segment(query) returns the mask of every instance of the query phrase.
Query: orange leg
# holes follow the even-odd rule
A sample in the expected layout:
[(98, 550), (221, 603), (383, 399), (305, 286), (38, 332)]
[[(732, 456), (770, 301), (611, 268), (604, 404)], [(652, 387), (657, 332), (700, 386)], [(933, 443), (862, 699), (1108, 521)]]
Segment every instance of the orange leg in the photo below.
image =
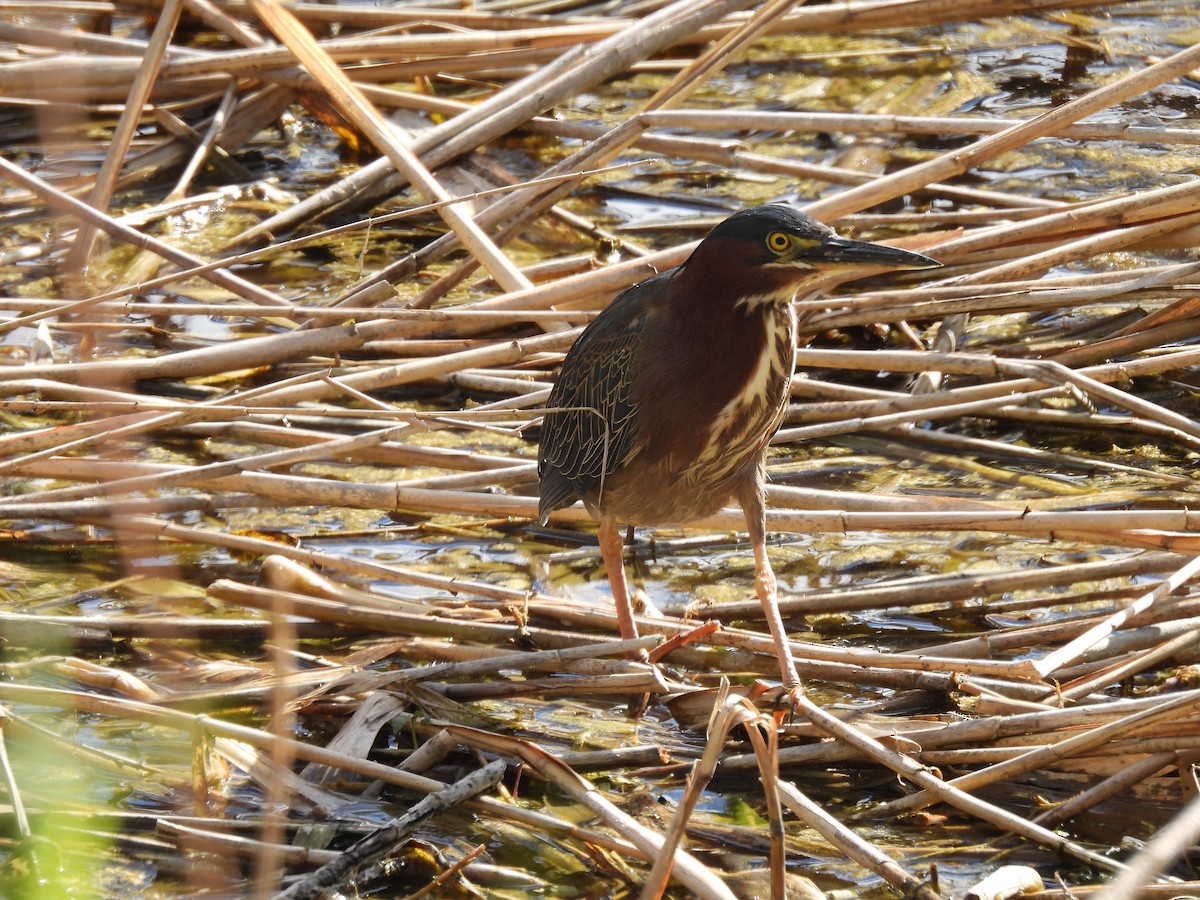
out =
[(610, 517), (603, 516), (599, 521), (598, 540), (604, 564), (611, 588), (621, 636), (624, 639), (636, 639), (639, 635), (633, 615), (623, 561), (623, 544), (618, 524)]
[(743, 510), (755, 559), (756, 592), (762, 606), (768, 627), (773, 640), (780, 665), (783, 688), (789, 692), (800, 691), (801, 684), (791, 652), (789, 639), (783, 624), (777, 601), (777, 582), (766, 553), (765, 500), (761, 469), (760, 474), (741, 488), (737, 495)]

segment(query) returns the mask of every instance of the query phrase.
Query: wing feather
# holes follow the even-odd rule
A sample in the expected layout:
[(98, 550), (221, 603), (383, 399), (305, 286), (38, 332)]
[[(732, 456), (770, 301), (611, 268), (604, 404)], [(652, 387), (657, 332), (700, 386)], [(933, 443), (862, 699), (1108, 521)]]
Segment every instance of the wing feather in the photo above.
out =
[(600, 313), (568, 352), (546, 406), (560, 411), (547, 413), (544, 419), (538, 461), (540, 503), (539, 514), (542, 519), (555, 509), (565, 507), (600, 487), (604, 478), (624, 465), (639, 450), (637, 408), (634, 402), (632, 373), (636, 371), (640, 339), (668, 273), (663, 273), (629, 288)]

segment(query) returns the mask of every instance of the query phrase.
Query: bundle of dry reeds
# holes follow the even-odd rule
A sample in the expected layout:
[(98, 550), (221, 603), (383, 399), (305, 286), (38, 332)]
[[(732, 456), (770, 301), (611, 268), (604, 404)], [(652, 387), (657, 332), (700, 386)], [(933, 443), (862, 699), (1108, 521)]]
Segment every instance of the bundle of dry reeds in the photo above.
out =
[[(154, 892), (303, 897), (379, 888), (407, 868), (420, 895), (813, 896), (874, 874), (864, 896), (956, 894), (985, 873), (1010, 881), (969, 896), (1068, 896), (1046, 886), (1056, 873), (1077, 897), (1200, 896), (1179, 860), (1200, 836), (1192, 763), (1200, 738), (1193, 670), (1200, 623), (1194, 477), (1200, 223), (1196, 117), (1134, 116), (1160, 90), (1195, 91), (1200, 46), (1113, 51), (1114, 20), (1169, 29), (1178, 12), (1165, 3), (1102, 4), (1080, 0), (862, 0), (800, 7), (789, 0), (361, 6), (262, 0), (53, 0), (0, 5), (0, 115), (10, 131), (2, 153), (0, 444), (7, 596), (0, 766), (8, 777), (10, 864), (71, 894), (103, 868)], [(571, 573), (599, 571), (595, 552), (561, 548), (586, 532), (583, 509), (562, 510), (549, 532), (532, 528), (535, 425), (559, 360), (593, 313), (624, 287), (683, 260), (707, 224), (738, 205), (782, 197), (825, 221), (936, 256), (946, 268), (842, 289), (796, 305), (812, 344), (798, 350), (793, 403), (773, 456), (770, 521), (784, 573), (783, 614), (807, 637), (792, 646), (811, 693), (781, 730), (753, 704), (775, 664), (751, 594), (735, 511), (696, 524), (691, 540), (658, 534), (649, 555), (692, 564), (649, 585), (665, 615), (644, 617), (641, 642), (620, 642), (602, 591)], [(1033, 40), (1085, 55), (1102, 74), (1067, 85), (1031, 114), (982, 115), (958, 43), (995, 16)], [(595, 199), (632, 194), (713, 214), (685, 228), (624, 229)], [(791, 68), (805, 62), (879, 68), (869, 91)], [(737, 583), (693, 592), (698, 545)], [(1044, 184), (1039, 165), (1067, 148), (1080, 184)], [(625, 721), (622, 704), (651, 692), (657, 698), (643, 721)], [(55, 792), (81, 779), (104, 780), (103, 799)], [(735, 796), (752, 807), (739, 825), (711, 810)], [(57, 863), (33, 838), (57, 840)], [(924, 61), (888, 76), (893, 59)]]

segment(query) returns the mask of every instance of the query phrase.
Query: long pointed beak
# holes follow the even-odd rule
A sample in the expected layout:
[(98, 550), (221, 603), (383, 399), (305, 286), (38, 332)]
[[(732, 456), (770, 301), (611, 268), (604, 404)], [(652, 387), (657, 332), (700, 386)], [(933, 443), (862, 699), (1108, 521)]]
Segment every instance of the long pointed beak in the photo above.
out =
[(818, 258), (809, 260), (819, 267), (822, 263), (870, 265), (883, 266), (890, 269), (924, 269), (941, 267), (941, 263), (925, 255), (885, 245), (834, 236), (822, 242)]

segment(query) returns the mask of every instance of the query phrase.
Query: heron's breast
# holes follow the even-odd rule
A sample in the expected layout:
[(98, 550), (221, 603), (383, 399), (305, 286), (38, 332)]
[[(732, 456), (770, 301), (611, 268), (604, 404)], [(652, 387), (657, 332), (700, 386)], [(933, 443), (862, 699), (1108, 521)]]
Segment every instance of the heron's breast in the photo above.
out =
[(742, 380), (736, 392), (720, 409), (710, 426), (701, 452), (684, 477), (719, 480), (740, 469), (764, 450), (780, 422), (787, 402), (794, 363), (795, 335), (795, 318), (790, 305), (763, 309), (765, 335), (762, 350)]

